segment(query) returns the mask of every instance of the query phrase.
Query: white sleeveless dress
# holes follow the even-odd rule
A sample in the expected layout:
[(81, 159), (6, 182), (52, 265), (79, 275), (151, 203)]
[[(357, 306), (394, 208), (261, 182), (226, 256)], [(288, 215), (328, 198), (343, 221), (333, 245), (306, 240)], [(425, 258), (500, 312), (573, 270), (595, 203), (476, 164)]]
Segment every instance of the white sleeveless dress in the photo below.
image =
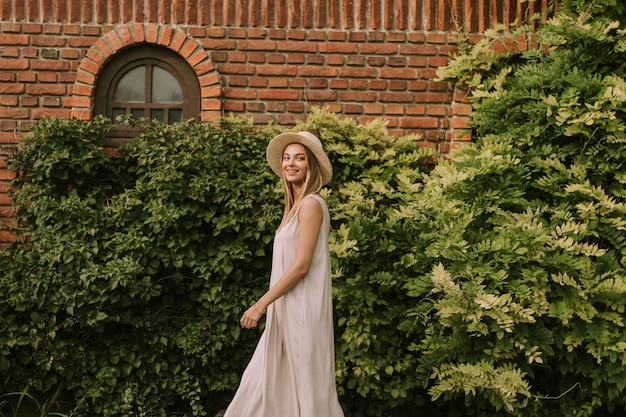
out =
[[(338, 400), (336, 388), (330, 257), (328, 245), (330, 218), (325, 201), (319, 195), (310, 195), (304, 198), (315, 198), (323, 208), (323, 220), (309, 273), (289, 292), (267, 307), (266, 326), (253, 355), (242, 377), (239, 388), (223, 417), (344, 417)], [(275, 285), (295, 260), (297, 241), (299, 230), (298, 212), (293, 218), (276, 232), (274, 243), (270, 287)]]

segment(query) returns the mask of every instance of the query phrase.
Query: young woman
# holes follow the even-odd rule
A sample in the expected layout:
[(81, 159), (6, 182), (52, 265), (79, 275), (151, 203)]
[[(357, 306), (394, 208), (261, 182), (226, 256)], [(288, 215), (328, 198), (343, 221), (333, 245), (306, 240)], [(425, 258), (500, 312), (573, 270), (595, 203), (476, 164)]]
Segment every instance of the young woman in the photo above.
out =
[(343, 417), (343, 412), (338, 401), (335, 380), (335, 369), (330, 258), (328, 244), (330, 221), (326, 203), (317, 192), (332, 179), (332, 166), (318, 138), (310, 132), (282, 133), (271, 140), (267, 148), (267, 159), (272, 170), (282, 178), (285, 191), (285, 206), (284, 215), (275, 237), (269, 290), (242, 315), (240, 325), (248, 329), (256, 326), (263, 313), (267, 312), (265, 328), (251, 360), (243, 374), (238, 390), (225, 413), (225, 417)]

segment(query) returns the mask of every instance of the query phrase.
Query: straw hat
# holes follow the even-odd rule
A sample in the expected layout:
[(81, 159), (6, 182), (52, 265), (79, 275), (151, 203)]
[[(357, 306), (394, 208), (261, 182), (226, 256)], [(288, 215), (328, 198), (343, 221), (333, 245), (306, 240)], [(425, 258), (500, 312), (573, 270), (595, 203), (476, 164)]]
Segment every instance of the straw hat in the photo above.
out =
[(267, 159), (272, 170), (279, 176), (281, 176), (281, 164), (283, 152), (287, 145), (294, 143), (298, 143), (308, 148), (315, 156), (319, 164), (322, 177), (322, 181), (324, 185), (328, 183), (332, 179), (333, 171), (331, 163), (323, 149), (321, 141), (312, 133), (305, 131), (294, 133), (282, 133), (273, 138), (268, 145), (266, 152)]

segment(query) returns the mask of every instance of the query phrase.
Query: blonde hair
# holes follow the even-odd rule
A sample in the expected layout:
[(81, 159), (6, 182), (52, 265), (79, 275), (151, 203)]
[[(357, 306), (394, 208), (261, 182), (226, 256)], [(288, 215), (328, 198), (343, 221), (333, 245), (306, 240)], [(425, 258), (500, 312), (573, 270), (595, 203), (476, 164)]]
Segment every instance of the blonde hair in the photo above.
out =
[(281, 169), (281, 176), (285, 193), (285, 204), (283, 218), (279, 228), (280, 228), (292, 219), (301, 201), (307, 196), (311, 194), (318, 193), (321, 189), (323, 185), (322, 175), (318, 161), (314, 154), (306, 146), (301, 144), (305, 150), (307, 166), (307, 170), (303, 186), (303, 191), (297, 200), (294, 199), (292, 184), (285, 180), (285, 178)]

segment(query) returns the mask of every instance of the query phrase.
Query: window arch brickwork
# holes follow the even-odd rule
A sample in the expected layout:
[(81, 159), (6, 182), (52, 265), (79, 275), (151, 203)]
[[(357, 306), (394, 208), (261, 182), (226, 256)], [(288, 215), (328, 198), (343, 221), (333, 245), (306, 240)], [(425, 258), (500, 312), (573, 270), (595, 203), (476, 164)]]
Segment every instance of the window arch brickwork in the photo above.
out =
[(222, 105), (222, 92), (219, 75), (206, 51), (198, 42), (179, 30), (170, 26), (162, 26), (155, 24), (134, 24), (120, 26), (108, 32), (93, 44), (81, 62), (76, 74), (72, 99), (71, 117), (86, 120), (93, 117), (95, 87), (97, 78), (108, 59), (123, 49), (136, 45), (145, 44), (153, 44), (165, 47), (175, 52), (185, 59), (194, 71), (198, 78), (201, 90), (201, 98), (199, 119), (203, 121), (215, 120), (221, 115)]

